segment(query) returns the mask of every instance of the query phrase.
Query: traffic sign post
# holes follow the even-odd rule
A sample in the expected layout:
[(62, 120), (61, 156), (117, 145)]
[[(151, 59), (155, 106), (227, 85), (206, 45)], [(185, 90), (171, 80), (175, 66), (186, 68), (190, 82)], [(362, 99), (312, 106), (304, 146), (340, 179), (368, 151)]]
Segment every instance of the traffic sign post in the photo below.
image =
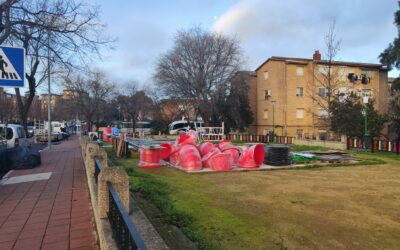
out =
[(0, 46), (0, 87), (4, 87), (23, 88), (25, 85), (25, 49), (23, 48), (8, 47)]

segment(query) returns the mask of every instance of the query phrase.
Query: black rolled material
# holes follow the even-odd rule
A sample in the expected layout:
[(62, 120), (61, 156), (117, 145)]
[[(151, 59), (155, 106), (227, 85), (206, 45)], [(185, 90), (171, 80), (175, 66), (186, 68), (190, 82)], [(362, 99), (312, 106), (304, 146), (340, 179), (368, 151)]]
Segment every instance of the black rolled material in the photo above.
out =
[(272, 145), (265, 145), (264, 148), (265, 152), (264, 161), (265, 164), (273, 166), (280, 166), (289, 165), (291, 164), (291, 160), (289, 156), (289, 147), (285, 145), (281, 144), (274, 144)]

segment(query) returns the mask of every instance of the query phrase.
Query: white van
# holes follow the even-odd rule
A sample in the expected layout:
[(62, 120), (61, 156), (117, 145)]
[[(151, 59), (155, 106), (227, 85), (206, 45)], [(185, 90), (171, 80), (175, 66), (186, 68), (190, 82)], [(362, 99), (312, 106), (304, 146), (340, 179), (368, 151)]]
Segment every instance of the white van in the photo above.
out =
[(0, 140), (2, 139), (6, 139), (7, 141), (7, 148), (12, 148), (20, 146), (29, 146), (30, 142), (30, 141), (26, 136), (24, 128), (21, 125), (17, 124), (8, 124), (6, 127), (4, 124), (0, 124)]
[(183, 120), (179, 121), (175, 121), (168, 125), (170, 135), (174, 135), (187, 132), (190, 128), (194, 128), (196, 130), (197, 128), (204, 127), (204, 122), (200, 121), (192, 121), (190, 122)]
[[(58, 121), (52, 121), (51, 123), (52, 129), (51, 127), (52, 133), (60, 133), (62, 132), (61, 128), (64, 127), (64, 124)], [(48, 122), (47, 120), (44, 124), (44, 129), (48, 129)]]

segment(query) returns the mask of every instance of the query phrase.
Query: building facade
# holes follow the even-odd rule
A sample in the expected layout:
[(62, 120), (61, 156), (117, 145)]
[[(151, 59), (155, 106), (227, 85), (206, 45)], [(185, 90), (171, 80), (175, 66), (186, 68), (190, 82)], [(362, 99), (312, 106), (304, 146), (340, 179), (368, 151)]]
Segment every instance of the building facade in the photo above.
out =
[(388, 105), (387, 101), (389, 92), (387, 70), (379, 64), (373, 64), (335, 61), (329, 62), (321, 59), (320, 53), (316, 51), (312, 59), (279, 57), (272, 57), (267, 60), (256, 69), (257, 79), (256, 112), (257, 134), (265, 134), (274, 130), (276, 135), (285, 135), (308, 139), (329, 139), (327, 126), (323, 121), (327, 114), (327, 107), (326, 102), (329, 86), (332, 94), (344, 97), (354, 95), (362, 98), (367, 96), (375, 101), (375, 108), (382, 114), (387, 112)]

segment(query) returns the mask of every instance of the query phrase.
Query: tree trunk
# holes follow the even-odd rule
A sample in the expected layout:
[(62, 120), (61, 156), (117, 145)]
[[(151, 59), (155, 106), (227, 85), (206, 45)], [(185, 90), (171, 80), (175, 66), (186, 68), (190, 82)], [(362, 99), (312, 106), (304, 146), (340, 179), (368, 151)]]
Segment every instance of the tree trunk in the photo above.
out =
[(27, 122), (28, 114), (28, 113), (34, 97), (35, 95), (35, 88), (31, 86), (33, 85), (34, 87), (34, 83), (32, 84), (28, 78), (29, 85), (29, 89), (30, 89), (28, 97), (25, 97), (25, 102), (23, 102), (22, 97), (18, 88), (15, 88), (16, 95), (17, 99), (17, 104), (19, 117), (20, 121), (26, 132), (28, 131), (27, 128), (28, 120)]

